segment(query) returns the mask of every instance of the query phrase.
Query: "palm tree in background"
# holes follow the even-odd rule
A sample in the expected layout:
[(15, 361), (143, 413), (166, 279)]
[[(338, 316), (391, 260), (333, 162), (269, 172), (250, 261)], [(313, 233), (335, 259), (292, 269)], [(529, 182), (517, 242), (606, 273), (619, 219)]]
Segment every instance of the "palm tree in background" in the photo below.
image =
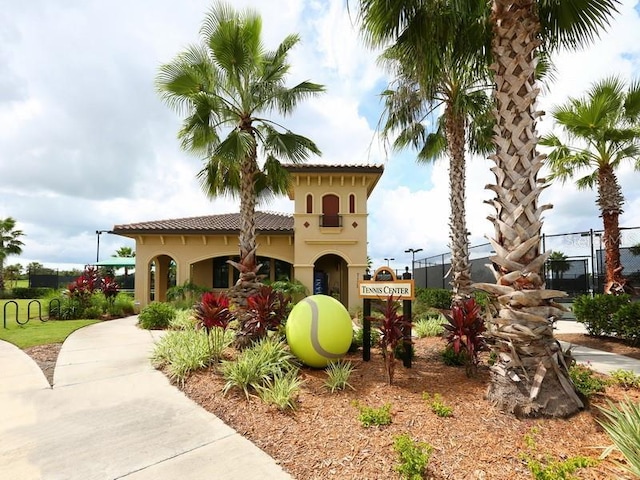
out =
[(224, 3), (217, 3), (206, 16), (200, 31), (201, 44), (190, 46), (171, 62), (161, 66), (156, 82), (159, 93), (170, 106), (186, 116), (179, 134), (183, 149), (204, 156), (206, 164), (198, 175), (205, 193), (212, 198), (222, 195), (240, 196), (239, 262), (228, 261), (241, 272), (234, 298), (241, 308), (245, 305), (246, 297), (260, 287), (256, 257), (255, 207), (259, 199), (286, 193), (290, 177), (280, 162), (302, 163), (312, 154), (320, 155), (320, 151), (310, 139), (292, 132), (265, 116), (276, 113), (282, 116), (290, 115), (299, 102), (324, 91), (324, 86), (305, 81), (289, 88), (284, 83), (290, 67), (287, 61), (288, 52), (300, 41), (298, 35), (288, 35), (274, 51), (265, 50), (261, 41), (262, 22), (259, 15), (248, 9), (240, 13)]
[(0, 219), (0, 292), (5, 291), (4, 271), (4, 267), (6, 259), (9, 255), (20, 255), (22, 252), (22, 247), (24, 244), (20, 239), (24, 234), (22, 230), (16, 229), (16, 220), (11, 217)]
[[(430, 163), (448, 154), (449, 159), (450, 240), (453, 301), (457, 302), (471, 293), (471, 268), (469, 257), (465, 202), (466, 194), (466, 173), (465, 144), (475, 153), (489, 154), (491, 143), (491, 103), (487, 91), (490, 85), (486, 61), (474, 66), (458, 53), (457, 43), (453, 40), (443, 48), (428, 53), (430, 61), (437, 63), (439, 68), (420, 68), (420, 63), (414, 61), (413, 48), (406, 48), (407, 39), (399, 38), (393, 46), (387, 48), (381, 57), (382, 61), (395, 75), (394, 86), (383, 93), (385, 108), (382, 131), (384, 138), (397, 133), (393, 146), (396, 151), (411, 147), (418, 151), (417, 162)], [(446, 17), (446, 23), (455, 21), (460, 17), (453, 17), (447, 8), (439, 13)], [(430, 123), (439, 114), (435, 131)]]
[[(560, 346), (553, 336), (553, 319), (562, 316), (564, 309), (552, 299), (567, 294), (545, 290), (542, 270), (548, 255), (540, 252), (542, 213), (549, 205), (538, 206), (538, 199), (545, 182), (537, 177), (545, 157), (537, 153), (536, 118), (543, 114), (535, 109), (539, 90), (536, 82), (536, 65), (541, 50), (549, 52), (559, 47), (571, 49), (580, 47), (593, 40), (616, 12), (617, 0), (494, 0), (486, 3), (473, 0), (449, 0), (446, 4), (470, 25), (480, 30), (479, 35), (468, 35), (472, 28), (458, 32), (466, 41), (467, 49), (461, 49), (460, 55), (486, 58), (486, 49), (490, 49), (494, 84), (494, 143), (495, 153), (489, 157), (494, 161), (495, 184), (486, 186), (497, 195), (491, 202), (497, 213), (489, 218), (494, 225), (495, 237), (489, 239), (496, 253), (491, 257), (496, 284), (474, 284), (478, 287), (495, 295), (495, 311), (489, 320), (489, 331), (494, 347), (501, 353), (491, 370), (491, 382), (487, 395), (488, 400), (504, 410), (523, 415), (569, 416), (584, 407), (570, 380)], [(401, 36), (417, 39), (416, 45), (433, 45), (429, 48), (445, 48), (452, 37), (447, 31), (459, 24), (432, 24), (426, 15), (420, 23), (411, 20), (422, 12), (438, 8), (443, 0), (360, 0), (360, 17), (368, 36), (388, 41)], [(429, 65), (430, 58), (415, 49), (414, 62)], [(482, 34), (482, 28), (490, 30), (489, 36)], [(486, 37), (492, 39), (489, 48), (485, 41)]]
[(116, 250), (113, 256), (112, 257), (128, 258), (132, 258), (135, 257), (135, 252), (132, 247), (124, 246), (123, 246)]
[(552, 251), (548, 259), (548, 266), (552, 273), (552, 278), (557, 280), (563, 278), (563, 274), (571, 269), (571, 265), (566, 255), (559, 251)]
[(603, 239), (605, 247), (605, 293), (623, 293), (626, 282), (623, 276), (619, 245), (620, 241), (619, 219), (624, 201), (623, 195), (615, 171), (625, 162), (631, 162), (636, 171), (640, 170), (640, 81), (633, 81), (626, 90), (625, 83), (617, 77), (611, 77), (595, 83), (583, 98), (571, 98), (564, 104), (554, 109), (552, 113), (554, 119), (566, 137), (567, 141), (552, 133), (541, 139), (540, 144), (554, 148), (549, 155), (549, 164), (553, 177), (564, 182), (581, 174), (585, 174), (575, 181), (579, 189), (598, 189), (597, 203), (603, 220)]

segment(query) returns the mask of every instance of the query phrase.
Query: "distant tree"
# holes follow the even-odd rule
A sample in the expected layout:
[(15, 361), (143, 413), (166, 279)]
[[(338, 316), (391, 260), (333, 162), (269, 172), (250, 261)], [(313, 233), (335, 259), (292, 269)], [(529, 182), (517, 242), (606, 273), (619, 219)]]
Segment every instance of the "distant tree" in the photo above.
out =
[(118, 249), (112, 257), (131, 258), (135, 257), (135, 252), (131, 247), (123, 246)]
[(636, 256), (640, 256), (640, 243), (639, 243), (635, 245), (629, 248), (632, 255)]
[(21, 264), (17, 263), (15, 264), (6, 266), (4, 271), (5, 275), (5, 279), (7, 283), (11, 285), (11, 288), (15, 288), (20, 277), (22, 273), (23, 268)]
[(563, 278), (563, 273), (571, 269), (571, 265), (567, 258), (565, 254), (559, 251), (553, 251), (550, 255), (548, 261), (549, 268), (552, 273), (552, 278), (559, 279)]
[(38, 262), (31, 262), (27, 265), (26, 269), (28, 273), (34, 273), (39, 271), (43, 269), (44, 268), (43, 264), (42, 264)]
[(4, 278), (4, 265), (6, 258), (10, 255), (18, 255), (22, 253), (22, 246), (25, 244), (19, 239), (25, 234), (20, 230), (16, 229), (16, 221), (11, 216), (4, 219), (0, 219), (0, 292), (5, 291)]

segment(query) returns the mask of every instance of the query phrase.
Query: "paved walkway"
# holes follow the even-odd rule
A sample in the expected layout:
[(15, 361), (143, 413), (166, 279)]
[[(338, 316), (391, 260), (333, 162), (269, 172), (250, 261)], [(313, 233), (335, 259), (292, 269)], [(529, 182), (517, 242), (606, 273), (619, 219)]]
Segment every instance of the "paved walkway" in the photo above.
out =
[[(152, 368), (148, 359), (158, 333), (138, 329), (135, 325), (137, 317), (95, 324), (76, 331), (65, 342), (59, 356), (52, 389), (37, 365), (23, 352), (9, 343), (0, 341), (0, 479), (23, 480), (101, 480), (110, 479), (145, 480), (203, 479), (228, 480), (292, 480), (272, 458), (217, 418), (194, 403), (169, 383), (164, 375)], [(578, 361), (587, 362), (597, 371), (606, 372), (619, 368), (640, 372), (640, 361), (577, 346), (573, 351)], [(582, 333), (584, 327), (576, 322), (558, 321), (557, 333)]]
[(60, 351), (52, 389), (34, 361), (13, 345), (0, 340), (0, 479), (23, 480), (124, 479), (131, 480), (218, 479), (222, 480), (251, 479), (291, 479), (272, 458), (220, 420), (197, 405), (169, 383), (164, 375), (152, 368), (148, 359), (157, 333), (138, 329), (135, 325), (137, 316), (97, 324), (78, 330), (68, 337)]

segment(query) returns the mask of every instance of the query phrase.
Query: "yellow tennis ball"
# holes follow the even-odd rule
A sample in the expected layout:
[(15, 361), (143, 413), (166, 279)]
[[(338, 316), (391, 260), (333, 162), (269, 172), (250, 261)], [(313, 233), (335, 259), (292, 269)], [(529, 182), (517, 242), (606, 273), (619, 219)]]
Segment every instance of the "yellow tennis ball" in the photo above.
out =
[(332, 361), (338, 360), (346, 354), (352, 342), (353, 332), (351, 318), (346, 308), (338, 301), (332, 297), (324, 295), (313, 295), (303, 299), (292, 309), (287, 320), (285, 330), (287, 341), (293, 354), (306, 365), (318, 368), (324, 368)]

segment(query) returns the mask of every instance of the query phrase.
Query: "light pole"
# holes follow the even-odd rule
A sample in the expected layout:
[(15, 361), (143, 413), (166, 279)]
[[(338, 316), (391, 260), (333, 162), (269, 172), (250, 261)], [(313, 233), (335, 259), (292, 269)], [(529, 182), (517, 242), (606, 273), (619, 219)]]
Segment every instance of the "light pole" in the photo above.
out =
[(415, 278), (414, 269), (415, 258), (415, 254), (424, 250), (421, 248), (416, 249), (410, 248), (406, 250), (405, 249), (405, 253), (411, 253), (412, 255), (412, 269), (411, 274), (412, 272), (412, 278), (416, 279)]
[(99, 262), (100, 238), (100, 235), (103, 233), (108, 233), (111, 231), (107, 230), (96, 230), (97, 240), (96, 260), (96, 262)]
[(384, 258), (384, 259), (387, 263), (388, 268), (390, 265), (390, 261), (392, 261), (396, 259), (394, 258)]

